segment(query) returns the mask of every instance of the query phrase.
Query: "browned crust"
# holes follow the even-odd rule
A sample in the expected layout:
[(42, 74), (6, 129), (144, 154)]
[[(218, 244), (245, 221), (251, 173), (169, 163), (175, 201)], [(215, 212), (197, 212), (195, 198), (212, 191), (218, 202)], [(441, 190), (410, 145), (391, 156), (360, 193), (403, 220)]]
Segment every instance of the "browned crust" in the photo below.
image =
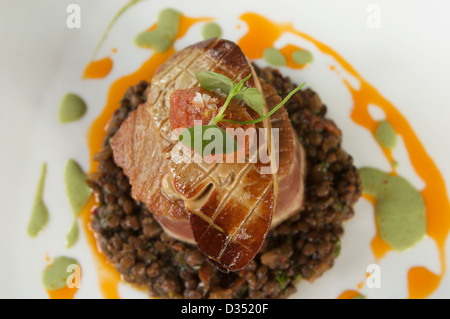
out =
[[(278, 189), (276, 174), (264, 174), (259, 171), (265, 165), (276, 165), (272, 159), (269, 164), (247, 162), (243, 164), (238, 163), (228, 164), (207, 164), (185, 163), (179, 164), (169, 161), (169, 168), (172, 173), (174, 187), (183, 199), (190, 212), (190, 219), (194, 237), (200, 250), (225, 269), (232, 271), (240, 269), (253, 259), (262, 244), (269, 229), (275, 206)], [(245, 83), (249, 87), (257, 87), (262, 93), (262, 88), (252, 67), (241, 50), (235, 43), (225, 40), (211, 39), (196, 44), (178, 52), (156, 71), (152, 80), (147, 102), (147, 106), (157, 129), (161, 148), (166, 157), (175, 144), (169, 137), (171, 133), (168, 123), (168, 98), (175, 89), (186, 89), (199, 85), (195, 77), (196, 72), (208, 70), (223, 74), (235, 80), (239, 80), (252, 73), (252, 77)], [(234, 174), (236, 178), (228, 184), (222, 185), (220, 175)], [(270, 120), (267, 119), (256, 126), (267, 129), (270, 141)], [(246, 231), (252, 231), (252, 240), (244, 239)], [(268, 142), (269, 154), (273, 155)], [(252, 116), (257, 117), (256, 113), (252, 111)], [(268, 112), (267, 104), (264, 113)]]
[(161, 192), (161, 181), (165, 174), (168, 173), (167, 161), (163, 158), (152, 128), (152, 122), (149, 113), (145, 110), (145, 105), (141, 105), (137, 110), (132, 112), (123, 123), (112, 139), (110, 144), (113, 151), (114, 160), (117, 165), (122, 168), (125, 174), (129, 179), (132, 186), (132, 195), (135, 200), (145, 203), (148, 209), (157, 215), (162, 215), (174, 219), (187, 219), (187, 212), (182, 201), (171, 201)]

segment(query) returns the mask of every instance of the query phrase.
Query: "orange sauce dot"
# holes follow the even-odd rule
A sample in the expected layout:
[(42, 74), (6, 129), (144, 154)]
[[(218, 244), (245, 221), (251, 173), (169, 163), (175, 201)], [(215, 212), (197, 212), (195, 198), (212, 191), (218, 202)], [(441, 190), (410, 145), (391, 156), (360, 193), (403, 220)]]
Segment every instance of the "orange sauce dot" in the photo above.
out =
[(441, 276), (433, 273), (424, 267), (414, 267), (409, 270), (408, 275), (408, 281), (409, 299), (420, 299), (428, 297), (432, 293), (438, 288), (441, 278)]
[(106, 57), (104, 58), (99, 60), (93, 61), (90, 62), (85, 69), (83, 76), (83, 79), (98, 79), (106, 77), (110, 72), (111, 71), (113, 66), (113, 62), (111, 58), (110, 57)]
[(338, 296), (338, 299), (352, 299), (361, 295), (358, 291), (354, 290), (347, 290), (343, 292)]
[(65, 287), (57, 290), (47, 290), (47, 292), (49, 296), (50, 299), (73, 299), (75, 295), (78, 290), (78, 288), (74, 287), (75, 288), (70, 288), (66, 286)]

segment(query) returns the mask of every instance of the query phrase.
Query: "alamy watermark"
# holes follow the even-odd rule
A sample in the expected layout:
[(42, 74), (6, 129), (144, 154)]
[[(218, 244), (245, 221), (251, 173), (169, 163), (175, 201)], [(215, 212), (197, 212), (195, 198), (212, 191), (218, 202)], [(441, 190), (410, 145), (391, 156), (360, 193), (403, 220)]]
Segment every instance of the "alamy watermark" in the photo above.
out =
[(77, 4), (69, 4), (66, 8), (66, 12), (70, 14), (66, 17), (66, 24), (67, 28), (72, 29), (77, 29), (81, 28), (81, 9), (79, 5)]
[(367, 278), (366, 279), (366, 286), (370, 289), (377, 288), (381, 288), (381, 269), (379, 265), (377, 264), (369, 264), (366, 269)]
[(66, 284), (68, 288), (80, 288), (81, 276), (81, 267), (77, 264), (71, 264), (67, 266), (66, 272), (71, 274), (67, 277), (66, 281)]
[(366, 20), (366, 26), (370, 29), (380, 29), (381, 27), (381, 7), (377, 4), (372, 3), (367, 6), (366, 11), (368, 14), (368, 16)]
[[(244, 163), (246, 162), (263, 164), (260, 170), (262, 174), (273, 174), (277, 173), (279, 164), (279, 128), (261, 128), (249, 127), (245, 129), (241, 127), (234, 128), (229, 127), (224, 130), (232, 139), (226, 139), (221, 131), (214, 127), (203, 129), (201, 125), (202, 121), (196, 120), (192, 131), (182, 128), (177, 128), (171, 132), (170, 139), (175, 145), (170, 152), (171, 161), (177, 164), (184, 163)], [(180, 134), (182, 139), (192, 140), (192, 145), (188, 146), (180, 141)], [(202, 155), (198, 152), (193, 150), (202, 150)]]

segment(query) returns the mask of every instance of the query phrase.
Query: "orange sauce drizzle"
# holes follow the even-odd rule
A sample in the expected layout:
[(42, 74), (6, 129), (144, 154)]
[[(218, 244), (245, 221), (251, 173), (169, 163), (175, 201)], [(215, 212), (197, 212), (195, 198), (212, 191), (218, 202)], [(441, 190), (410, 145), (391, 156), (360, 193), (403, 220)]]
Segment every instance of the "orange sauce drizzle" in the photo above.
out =
[[(176, 51), (172, 46), (169, 50), (163, 53), (153, 52), (151, 56), (134, 72), (118, 79), (112, 84), (109, 90), (106, 104), (102, 112), (97, 119), (93, 122), (88, 133), (88, 146), (90, 154), (90, 172), (96, 172), (98, 164), (92, 160), (94, 154), (101, 150), (103, 141), (106, 134), (105, 129), (115, 110), (119, 108), (121, 100), (129, 87), (138, 83), (143, 80), (149, 81), (156, 69), (170, 57)], [(120, 276), (116, 269), (108, 261), (105, 255), (99, 250), (94, 233), (90, 228), (90, 223), (92, 215), (96, 208), (96, 203), (94, 198), (92, 197), (83, 210), (80, 215), (87, 238), (88, 243), (91, 248), (99, 277), (99, 283), (100, 289), (104, 297), (110, 299), (116, 299), (120, 297), (118, 291), (118, 286), (120, 282)], [(183, 37), (192, 25), (199, 22), (212, 20), (209, 18), (191, 18), (181, 15), (178, 33), (176, 39)], [(154, 25), (147, 30), (153, 30), (157, 25)]]
[[(435, 280), (430, 280), (431, 276), (429, 271), (425, 272), (420, 266), (411, 268), (408, 273), (408, 282), (409, 298), (415, 298), (420, 295), (423, 298), (428, 296), (436, 289), (446, 272), (445, 241), (448, 235), (450, 228), (450, 206), (444, 181), (437, 167), (434, 162), (427, 153), (423, 145), (407, 121), (395, 107), (387, 100), (382, 96), (366, 81), (354, 71), (351, 74), (358, 78), (361, 83), (361, 88), (357, 91), (347, 83), (346, 84), (353, 96), (354, 102), (354, 107), (351, 116), (356, 123), (368, 128), (373, 135), (375, 134), (374, 121), (370, 116), (368, 110), (369, 104), (375, 104), (382, 108), (386, 115), (386, 120), (390, 122), (397, 134), (403, 138), (412, 165), (415, 171), (418, 175), (425, 183), (425, 188), (420, 192), (426, 205), (427, 235), (432, 238), (438, 247), (441, 271), (438, 276), (437, 285)], [(384, 154), (391, 163), (393, 159), (388, 150), (383, 149)], [(395, 167), (393, 167), (391, 174), (395, 174)], [(422, 293), (418, 294), (419, 289)]]
[(47, 290), (47, 292), (49, 296), (50, 299), (72, 299), (75, 297), (74, 296), (78, 290), (78, 288), (74, 287), (75, 288), (70, 288), (66, 286), (62, 288), (57, 290)]
[(105, 77), (109, 74), (112, 69), (113, 65), (113, 61), (110, 57), (106, 57), (99, 60), (93, 61), (90, 62), (84, 70), (83, 79), (100, 79)]
[(353, 290), (347, 290), (343, 292), (338, 296), (338, 299), (352, 299), (361, 295), (359, 291)]
[[(331, 56), (349, 73), (360, 81), (361, 87), (357, 90), (351, 87), (347, 81), (343, 80), (353, 97), (354, 105), (351, 115), (353, 121), (367, 129), (374, 135), (378, 122), (372, 119), (368, 111), (369, 104), (375, 104), (382, 108), (386, 114), (386, 118), (393, 126), (397, 134), (401, 136), (410, 155), (411, 162), (415, 170), (427, 186), (421, 192), (426, 204), (427, 212), (427, 233), (435, 242), (438, 248), (441, 268), (440, 274), (435, 274), (423, 267), (412, 267), (408, 273), (409, 293), (409, 298), (423, 298), (428, 296), (437, 288), (445, 273), (446, 266), (444, 245), (450, 229), (450, 205), (446, 193), (445, 183), (439, 171), (412, 129), (409, 124), (396, 108), (365, 80), (361, 77), (353, 67), (336, 52), (326, 45), (308, 35), (296, 30), (291, 23), (278, 24), (252, 12), (241, 15), (241, 19), (248, 24), (249, 31), (239, 40), (238, 44), (249, 59), (262, 59), (264, 48), (273, 47), (275, 41), (285, 32), (290, 32), (311, 42), (323, 53)], [(115, 81), (110, 88), (106, 105), (99, 117), (93, 123), (88, 134), (88, 144), (91, 161), (90, 172), (95, 172), (98, 164), (92, 160), (93, 155), (100, 150), (105, 134), (105, 128), (114, 111), (119, 107), (120, 102), (128, 87), (137, 83), (142, 80), (149, 80), (157, 67), (175, 52), (172, 46), (168, 51), (161, 53), (154, 52), (150, 58), (136, 71)], [(95, 200), (92, 198), (81, 213), (81, 217), (98, 269), (101, 290), (105, 298), (119, 298), (117, 288), (121, 278), (118, 273), (96, 246), (96, 239), (89, 227), (92, 212), (96, 205)], [(379, 261), (391, 248), (382, 240), (377, 231), (371, 245), (375, 258)], [(190, 18), (182, 16), (177, 38), (182, 37), (192, 25), (198, 22), (211, 20), (208, 18)], [(288, 59), (288, 66), (292, 68), (303, 68), (290, 60), (292, 52), (302, 49), (293, 45), (288, 45), (280, 50)], [(339, 295), (339, 299), (352, 298), (361, 294), (357, 291), (348, 290)], [(389, 163), (393, 162), (392, 152), (383, 148), (383, 152)], [(395, 175), (395, 166), (390, 173)], [(334, 71), (335, 66), (329, 68)], [(374, 204), (374, 199), (369, 200)], [(154, 29), (155, 25), (148, 29)]]
[[(371, 103), (383, 109), (386, 115), (386, 120), (390, 122), (397, 134), (403, 138), (412, 164), (416, 172), (426, 185), (421, 193), (425, 201), (427, 213), (427, 233), (435, 242), (439, 251), (440, 266), (441, 270), (439, 274), (434, 274), (427, 269), (419, 266), (411, 268), (408, 273), (409, 298), (427, 297), (437, 288), (446, 271), (445, 250), (445, 242), (450, 229), (450, 205), (444, 181), (437, 167), (426, 151), (423, 145), (403, 115), (356, 71), (347, 61), (331, 48), (310, 36), (295, 29), (291, 23), (277, 24), (259, 15), (252, 13), (242, 14), (241, 19), (247, 23), (249, 31), (238, 43), (250, 60), (262, 58), (264, 49), (268, 47), (273, 47), (274, 42), (285, 32), (290, 32), (311, 42), (323, 53), (331, 56), (350, 74), (359, 80), (361, 85), (359, 89), (354, 89), (347, 81), (343, 80), (353, 97), (354, 107), (351, 113), (352, 120), (370, 131), (374, 137), (378, 123), (369, 115), (368, 108)], [(382, 240), (378, 231), (372, 242), (372, 249), (376, 258), (380, 260), (391, 248)], [(387, 160), (392, 164), (393, 158), (391, 151), (383, 148), (383, 152)], [(395, 175), (395, 169), (393, 165), (391, 174)], [(264, 33), (264, 37), (259, 36)]]

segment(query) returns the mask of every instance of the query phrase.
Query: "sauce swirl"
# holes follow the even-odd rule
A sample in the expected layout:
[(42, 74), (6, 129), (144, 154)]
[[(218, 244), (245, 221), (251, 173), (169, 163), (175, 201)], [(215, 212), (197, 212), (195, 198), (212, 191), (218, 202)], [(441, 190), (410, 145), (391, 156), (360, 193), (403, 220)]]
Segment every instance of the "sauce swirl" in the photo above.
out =
[[(254, 13), (245, 13), (240, 17), (248, 26), (248, 32), (237, 42), (249, 59), (259, 59), (263, 57), (265, 49), (274, 47), (275, 41), (285, 33), (291, 33), (312, 43), (324, 54), (332, 56), (339, 65), (359, 81), (360, 85), (357, 89), (353, 87), (343, 77), (342, 79), (353, 98), (354, 105), (351, 114), (351, 119), (355, 122), (371, 132), (375, 136), (379, 122), (371, 118), (368, 110), (370, 103), (379, 106), (386, 113), (386, 121), (390, 123), (394, 131), (403, 138), (414, 169), (427, 186), (419, 192), (424, 202), (426, 213), (426, 234), (433, 239), (439, 250), (440, 272), (436, 274), (421, 266), (411, 268), (407, 274), (409, 298), (423, 298), (428, 296), (436, 290), (446, 271), (445, 241), (450, 229), (450, 206), (444, 181), (437, 167), (402, 114), (355, 70), (349, 63), (330, 47), (308, 35), (295, 29), (291, 23), (275, 23), (264, 17)], [(115, 110), (128, 87), (137, 83), (141, 80), (149, 80), (157, 67), (176, 51), (171, 45), (165, 52), (154, 52), (146, 62), (136, 71), (115, 81), (109, 90), (107, 103), (102, 113), (92, 124), (88, 137), (88, 144), (91, 157), (100, 150), (105, 133), (104, 128)], [(92, 197), (83, 210), (81, 216), (84, 226), (98, 266), (100, 285), (104, 296), (108, 298), (118, 298), (117, 286), (120, 280), (118, 272), (107, 262), (106, 257), (97, 250), (95, 238), (93, 234), (89, 229), (91, 211), (95, 210), (95, 202)], [(377, 223), (377, 232), (371, 245), (376, 261), (380, 260), (392, 247), (380, 235), (380, 227)], [(189, 18), (181, 15), (177, 34), (175, 39), (182, 37), (191, 26), (200, 21), (208, 20), (208, 18)], [(289, 67), (298, 68), (305, 67), (289, 61), (292, 57), (292, 52), (303, 50), (293, 45), (279, 50), (290, 58), (286, 61)], [(395, 167), (391, 149), (380, 144), (384, 155), (392, 165), (392, 169), (389, 175), (396, 176)], [(367, 194), (363, 196), (376, 206), (376, 198)], [(357, 297), (359, 292), (354, 293), (343, 293), (340, 297)], [(91, 161), (91, 173), (97, 169), (97, 163)], [(330, 70), (335, 70), (334, 65)]]

